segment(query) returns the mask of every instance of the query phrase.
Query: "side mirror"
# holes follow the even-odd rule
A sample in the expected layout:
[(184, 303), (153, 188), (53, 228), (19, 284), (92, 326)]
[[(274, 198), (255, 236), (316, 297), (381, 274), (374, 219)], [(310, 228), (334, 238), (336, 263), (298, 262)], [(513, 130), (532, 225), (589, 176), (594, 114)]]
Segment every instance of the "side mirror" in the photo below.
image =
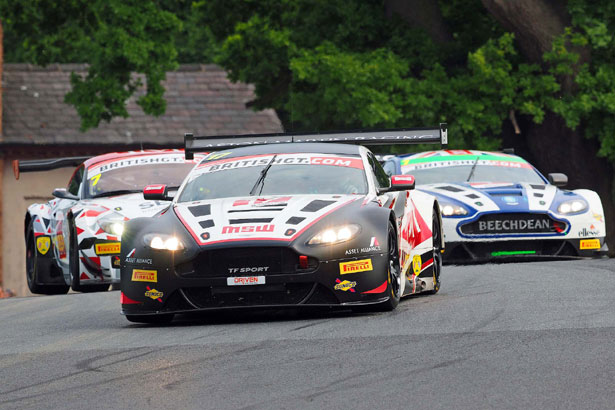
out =
[(391, 187), (384, 189), (379, 190), (379, 193), (390, 192), (395, 192), (402, 191), (411, 190), (415, 188), (415, 178), (411, 175), (391, 175)]
[(150, 185), (146, 186), (143, 190), (143, 195), (145, 200), (168, 200), (172, 199), (168, 195), (168, 187), (162, 183), (157, 185)]
[(549, 174), (548, 175), (548, 180), (550, 184), (555, 186), (560, 187), (566, 186), (568, 182), (568, 178), (565, 174), (561, 173), (551, 173)]
[(64, 188), (57, 188), (53, 190), (52, 195), (57, 198), (61, 199), (76, 200), (80, 200), (77, 196), (70, 193)]

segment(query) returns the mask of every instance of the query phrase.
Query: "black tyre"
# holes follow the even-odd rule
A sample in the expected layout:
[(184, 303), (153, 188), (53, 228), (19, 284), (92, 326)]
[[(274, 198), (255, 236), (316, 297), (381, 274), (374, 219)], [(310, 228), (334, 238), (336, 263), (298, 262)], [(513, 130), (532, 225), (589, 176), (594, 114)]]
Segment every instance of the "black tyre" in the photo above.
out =
[(26, 274), (28, 287), (32, 293), (37, 294), (51, 295), (58, 294), (66, 294), (70, 286), (53, 284), (44, 284), (40, 282), (39, 274), (41, 267), (34, 234), (33, 229), (33, 220), (31, 220), (28, 227), (26, 235)]
[(442, 245), (443, 241), (441, 236), (440, 220), (438, 214), (434, 208), (432, 218), (433, 222), (432, 223), (433, 252), (433, 271), (434, 289), (427, 293), (435, 294), (439, 291), (441, 284), (442, 255)]
[(126, 315), (127, 320), (134, 323), (155, 324), (167, 324), (171, 322), (174, 318), (174, 314), (159, 314), (157, 315)]
[(401, 273), (397, 235), (393, 225), (389, 220), (387, 238), (388, 260), (388, 272), (387, 276), (388, 280), (388, 284), (387, 291), (390, 298), (386, 301), (374, 306), (374, 310), (379, 311), (392, 311), (398, 306), (401, 295)]
[(70, 235), (69, 258), (70, 286), (74, 291), (83, 292), (83, 293), (107, 291), (109, 288), (109, 284), (91, 285), (81, 285), (80, 281), (79, 260), (77, 238), (76, 230), (73, 221), (69, 222)]

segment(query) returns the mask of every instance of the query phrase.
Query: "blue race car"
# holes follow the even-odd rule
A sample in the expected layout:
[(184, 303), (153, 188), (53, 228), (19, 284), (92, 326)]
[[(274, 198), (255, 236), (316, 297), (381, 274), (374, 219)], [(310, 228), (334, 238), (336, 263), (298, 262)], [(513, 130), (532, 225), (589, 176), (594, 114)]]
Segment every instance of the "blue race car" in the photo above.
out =
[(605, 219), (601, 201), (596, 192), (584, 189), (570, 190), (559, 189), (567, 184), (567, 175), (556, 173), (548, 174), (547, 178), (521, 157), (507, 153), (466, 150), (442, 150), (382, 158), (384, 170), (391, 175), (409, 174), (415, 177), (417, 189), (433, 195), (437, 198), (441, 208), (446, 246), (444, 261), (450, 263), (527, 258), (591, 257), (603, 255), (607, 252)]

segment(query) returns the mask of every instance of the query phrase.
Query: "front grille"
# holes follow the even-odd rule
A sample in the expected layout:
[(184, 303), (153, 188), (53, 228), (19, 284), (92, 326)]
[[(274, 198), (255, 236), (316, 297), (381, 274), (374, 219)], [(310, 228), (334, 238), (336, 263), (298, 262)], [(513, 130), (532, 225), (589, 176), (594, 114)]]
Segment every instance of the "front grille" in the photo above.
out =
[(315, 285), (314, 283), (289, 283), (287, 284), (263, 285), (239, 287), (206, 287), (186, 288), (181, 290), (185, 296), (191, 303), (200, 308), (213, 308), (278, 305), (295, 305), (300, 303), (309, 296)]
[(563, 222), (554, 220), (549, 216), (545, 214), (517, 213), (495, 213), (482, 216), (478, 220), (462, 225), (460, 228), (461, 233), (468, 236), (483, 235), (534, 234), (546, 233), (557, 234), (563, 234), (567, 229), (567, 224)]
[(176, 270), (179, 275), (187, 277), (211, 277), (230, 276), (263, 275), (297, 273), (309, 272), (315, 270), (319, 262), (314, 258), (308, 257), (308, 268), (304, 269), (299, 267), (299, 255), (292, 249), (288, 247), (245, 247), (243, 248), (228, 248), (202, 251), (193, 261), (176, 266)]

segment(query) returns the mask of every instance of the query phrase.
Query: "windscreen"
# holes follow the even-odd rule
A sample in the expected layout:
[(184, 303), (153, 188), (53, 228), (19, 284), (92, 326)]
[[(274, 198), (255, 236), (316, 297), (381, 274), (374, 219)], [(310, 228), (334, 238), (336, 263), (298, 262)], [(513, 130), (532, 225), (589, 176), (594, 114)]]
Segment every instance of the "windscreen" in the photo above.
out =
[(513, 156), (495, 155), (482, 153), (475, 156), (471, 155), (460, 155), (420, 158), (412, 157), (402, 160), (401, 165), (402, 173), (414, 175), (417, 185), (447, 182), (453, 183), (474, 182), (499, 182), (544, 184), (545, 182), (532, 166), (520, 157)]
[(142, 192), (144, 187), (151, 184), (164, 184), (170, 187), (179, 187), (186, 176), (195, 165), (194, 161), (186, 161), (183, 154), (164, 155), (154, 155), (127, 157), (97, 163), (88, 168), (87, 179), (85, 186), (87, 198), (91, 198), (137, 192)]
[(244, 196), (314, 194), (366, 194), (367, 185), (361, 157), (348, 155), (308, 154), (309, 153), (249, 156), (213, 161), (203, 160), (192, 173), (179, 197), (178, 202), (186, 202), (209, 199)]

